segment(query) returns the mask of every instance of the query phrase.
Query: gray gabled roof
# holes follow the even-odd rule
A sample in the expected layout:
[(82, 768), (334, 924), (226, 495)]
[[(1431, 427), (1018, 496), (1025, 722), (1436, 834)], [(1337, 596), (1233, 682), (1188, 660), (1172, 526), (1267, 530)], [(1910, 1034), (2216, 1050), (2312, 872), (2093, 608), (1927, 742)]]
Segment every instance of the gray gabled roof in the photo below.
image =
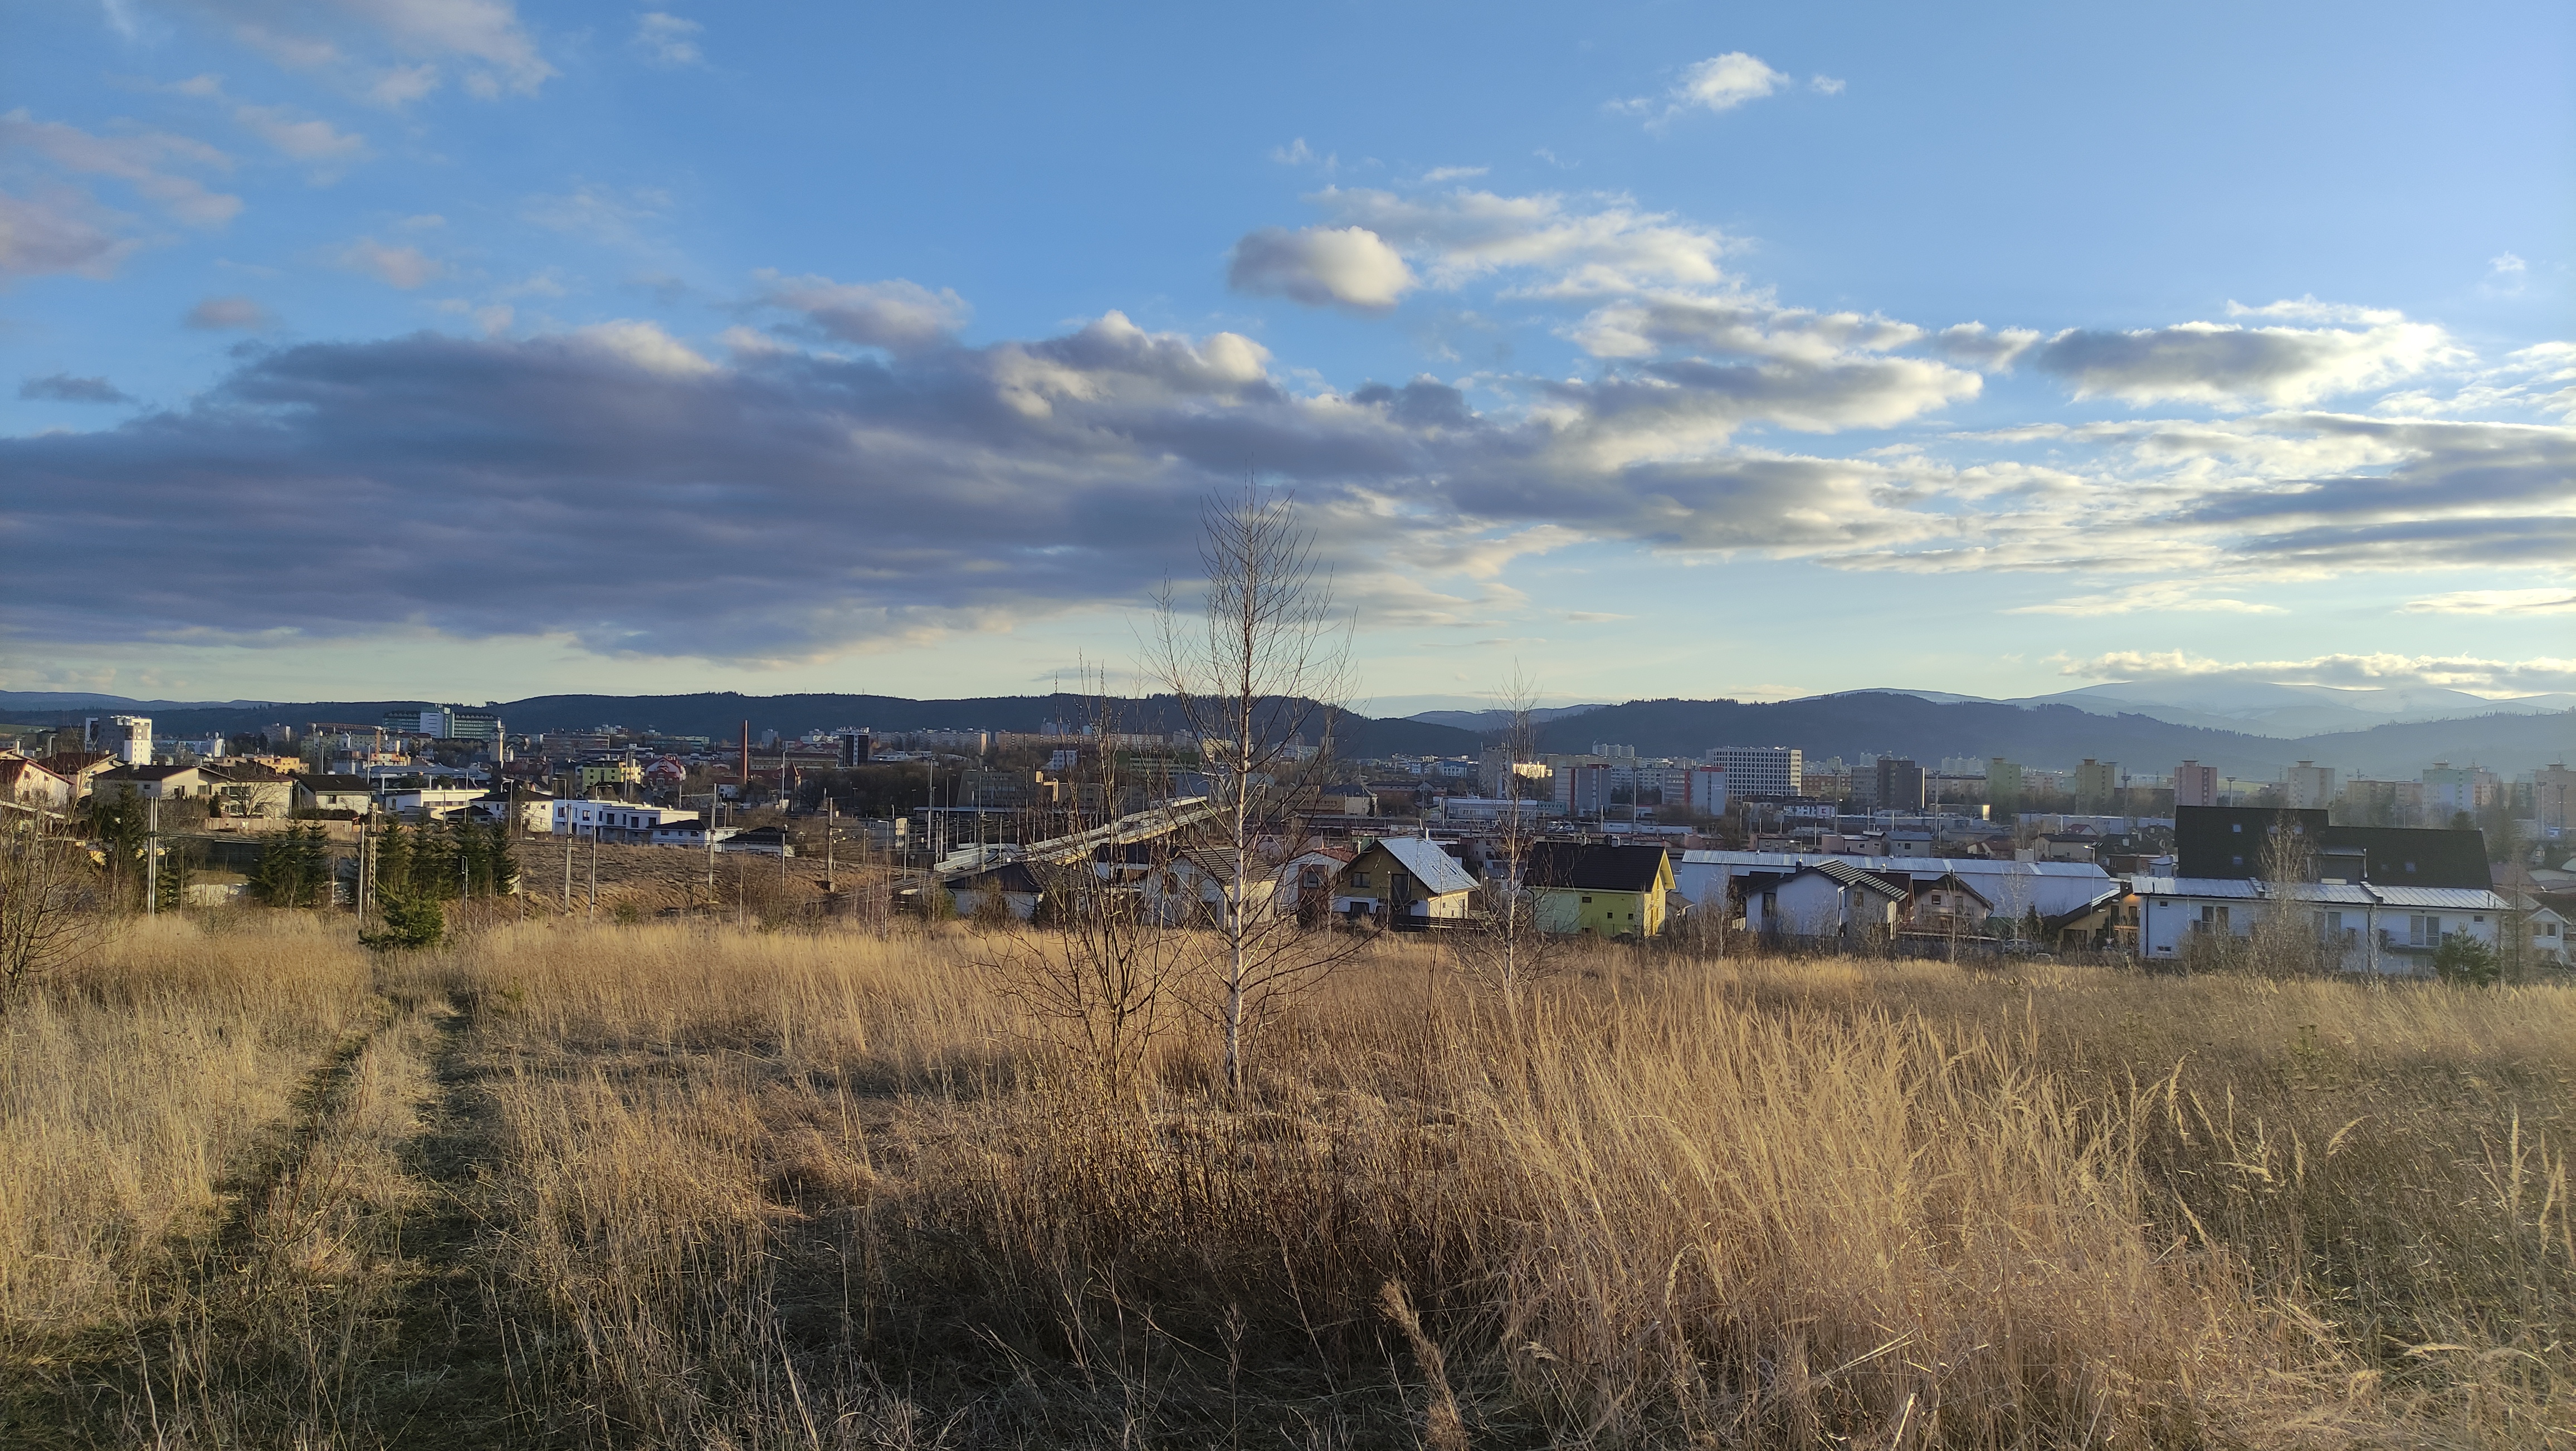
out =
[(1385, 837), (1376, 839), (1375, 845), (1385, 849), (1421, 883), (1425, 891), (1435, 896), (1473, 890), (1477, 885), (1474, 879), (1457, 860), (1449, 856), (1437, 843), (1418, 837)]
[(1873, 891), (1892, 901), (1903, 901), (1908, 893), (1886, 881), (1838, 861), (1824, 861), (1791, 874), (1784, 882), (1808, 874), (1822, 875), (1847, 888), (1858, 887)]

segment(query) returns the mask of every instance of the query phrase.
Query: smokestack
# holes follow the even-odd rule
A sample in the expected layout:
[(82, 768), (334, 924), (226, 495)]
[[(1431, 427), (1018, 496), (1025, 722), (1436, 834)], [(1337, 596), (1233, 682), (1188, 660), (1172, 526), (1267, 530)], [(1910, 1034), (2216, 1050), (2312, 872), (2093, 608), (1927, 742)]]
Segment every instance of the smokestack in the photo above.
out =
[(751, 777), (751, 741), (748, 719), (741, 723), (738, 791), (746, 805), (748, 800), (748, 789)]

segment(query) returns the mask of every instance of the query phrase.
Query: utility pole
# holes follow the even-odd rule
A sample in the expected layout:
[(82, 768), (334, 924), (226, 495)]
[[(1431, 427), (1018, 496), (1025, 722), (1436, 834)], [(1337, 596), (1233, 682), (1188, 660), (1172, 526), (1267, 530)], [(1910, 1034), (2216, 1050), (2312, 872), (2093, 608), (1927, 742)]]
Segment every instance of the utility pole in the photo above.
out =
[(565, 831), (564, 836), (565, 845), (562, 899), (563, 911), (569, 916), (573, 874), (574, 834), (571, 813), (567, 811), (564, 818)]
[(825, 798), (827, 821), (824, 843), (826, 853), (824, 883), (824, 888), (827, 898), (834, 893), (835, 884), (833, 845), (837, 819), (836, 800), (827, 793)]
[(146, 861), (147, 893), (147, 916), (157, 915), (157, 866), (160, 853), (158, 826), (158, 795), (148, 797), (147, 814)]
[(594, 819), (591, 825), (591, 847), (589, 867), (588, 919), (595, 924), (597, 903), (597, 876), (599, 833), (598, 821)]

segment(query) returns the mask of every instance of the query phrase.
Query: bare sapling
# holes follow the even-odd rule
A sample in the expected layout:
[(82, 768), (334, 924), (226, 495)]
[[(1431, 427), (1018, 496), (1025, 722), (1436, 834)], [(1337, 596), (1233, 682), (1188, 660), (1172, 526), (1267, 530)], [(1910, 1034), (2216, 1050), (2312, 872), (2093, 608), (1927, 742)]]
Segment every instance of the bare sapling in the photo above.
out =
[(1168, 692), (1183, 723), (1199, 744), (1209, 785), (1208, 812), (1192, 834), (1193, 870), (1214, 877), (1217, 891), (1206, 917), (1215, 938), (1211, 1008), (1221, 1034), (1223, 1079), (1229, 1093), (1239, 1098), (1244, 1085), (1248, 1035), (1257, 1020), (1311, 986), (1352, 946), (1347, 935), (1305, 933), (1292, 902), (1280, 900), (1277, 873), (1300, 848), (1294, 828), (1330, 760), (1328, 749), (1307, 761), (1298, 749), (1309, 732), (1326, 739), (1349, 684), (1349, 623), (1336, 615), (1329, 579), (1314, 560), (1312, 531), (1299, 524), (1291, 498), (1264, 491), (1247, 476), (1239, 495), (1212, 495), (1202, 505), (1201, 558), (1206, 582), (1198, 620), (1186, 616), (1167, 585), (1143, 673)]
[(0, 815), (0, 1010), (42, 978), (72, 962), (87, 946), (99, 924), (88, 902), (91, 871), (80, 841), (53, 829), (57, 823), (49, 812), (13, 807)]
[[(1120, 830), (1120, 806), (1126, 784), (1116, 749), (1119, 727), (1104, 696), (1095, 704), (1092, 761), (1071, 773), (1072, 801), (1064, 811), (1035, 813), (1028, 848), (1020, 860), (990, 870), (974, 917), (984, 929), (977, 954), (1007, 997), (1027, 1015), (1043, 1040), (1077, 1075), (1083, 1086), (1113, 1103), (1137, 1097), (1157, 1042), (1171, 1024), (1174, 992), (1186, 969), (1193, 942), (1160, 912), (1147, 910), (1140, 884), (1158, 877), (1173, 860), (1169, 834), (1153, 832), (1150, 818), (1132, 831)], [(1025, 897), (1027, 916), (1010, 900)]]
[(2276, 977), (2320, 976), (2328, 970), (2327, 955), (2307, 888), (2317, 877), (2314, 845), (2296, 821), (2285, 813), (2268, 830), (2260, 858), (2262, 903), (2249, 930), (2243, 950), (2247, 966), (2258, 975)]

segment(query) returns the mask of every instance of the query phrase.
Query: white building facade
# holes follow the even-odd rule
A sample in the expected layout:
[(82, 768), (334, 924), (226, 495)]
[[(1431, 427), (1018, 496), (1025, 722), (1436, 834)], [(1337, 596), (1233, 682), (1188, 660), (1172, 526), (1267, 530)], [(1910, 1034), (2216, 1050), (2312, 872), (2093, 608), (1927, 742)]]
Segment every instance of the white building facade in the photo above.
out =
[(2147, 961), (2179, 961), (2196, 935), (2247, 936), (2273, 912), (2284, 910), (2304, 915), (2321, 941), (2340, 946), (2343, 971), (2389, 975), (2430, 974), (2434, 955), (2446, 938), (2463, 936), (2497, 948), (2508, 904), (2494, 892), (2480, 889), (2381, 886), (2365, 883), (2295, 883), (2282, 890), (2262, 881), (2221, 878), (2140, 878), (2131, 881), (2139, 902), (2139, 953)]

